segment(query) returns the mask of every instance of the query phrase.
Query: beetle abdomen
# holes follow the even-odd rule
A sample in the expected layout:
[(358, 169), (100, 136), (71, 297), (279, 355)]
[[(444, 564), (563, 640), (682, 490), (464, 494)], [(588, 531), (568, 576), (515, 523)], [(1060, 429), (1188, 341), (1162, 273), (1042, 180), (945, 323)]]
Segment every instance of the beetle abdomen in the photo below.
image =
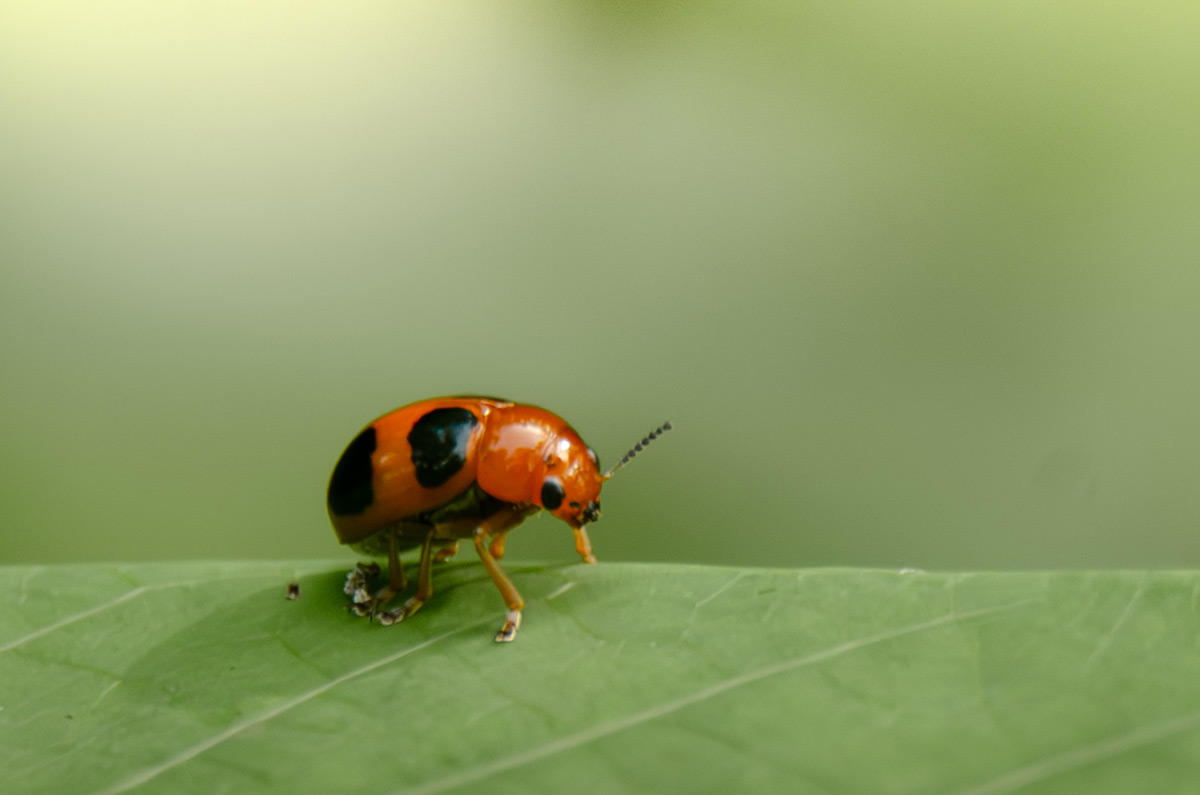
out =
[(332, 473), (327, 494), (329, 516), (341, 543), (355, 544), (384, 528), (446, 505), (469, 489), (476, 481), (477, 445), (489, 412), (506, 403), (468, 398), (440, 398), (407, 405), (379, 417), (359, 433), (343, 453)]

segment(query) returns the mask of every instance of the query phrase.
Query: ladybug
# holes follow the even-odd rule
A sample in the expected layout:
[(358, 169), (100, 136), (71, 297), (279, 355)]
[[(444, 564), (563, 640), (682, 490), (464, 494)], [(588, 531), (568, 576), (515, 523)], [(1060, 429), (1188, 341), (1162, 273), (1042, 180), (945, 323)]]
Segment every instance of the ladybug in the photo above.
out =
[[(455, 556), (460, 539), (469, 539), (509, 609), (495, 641), (513, 641), (520, 624), (523, 599), (498, 562), (503, 556), (506, 534), (528, 517), (545, 508), (572, 528), (577, 552), (585, 564), (596, 562), (585, 526), (600, 517), (599, 495), (602, 484), (660, 434), (672, 428), (669, 421), (650, 433), (613, 467), (601, 473), (597, 456), (570, 425), (554, 413), (535, 406), (490, 397), (462, 396), (429, 399), (403, 406), (372, 421), (350, 442), (333, 469), (327, 492), (328, 513), (338, 540), (365, 554), (388, 559), (388, 583), (372, 594), (369, 589), (380, 572), (379, 565), (359, 563), (347, 576), (344, 592), (352, 598), (352, 611), (390, 625), (413, 615), (432, 595), (431, 563)], [(400, 551), (421, 547), (417, 591), (397, 609), (382, 609), (407, 586)]]

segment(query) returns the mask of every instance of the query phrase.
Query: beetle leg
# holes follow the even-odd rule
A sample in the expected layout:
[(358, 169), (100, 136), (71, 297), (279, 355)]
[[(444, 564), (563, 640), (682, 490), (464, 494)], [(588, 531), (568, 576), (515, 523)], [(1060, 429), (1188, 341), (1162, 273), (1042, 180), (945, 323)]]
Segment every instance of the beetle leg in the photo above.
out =
[(434, 563), (443, 563), (453, 558), (459, 552), (459, 540), (455, 540), (441, 547), (437, 552), (434, 559)]
[(397, 531), (394, 527), (388, 531), (388, 555), (389, 577), (388, 584), (374, 595), (369, 601), (365, 608), (373, 618), (396, 594), (404, 591), (408, 585), (402, 562), (399, 556)]
[(596, 558), (591, 547), (590, 540), (584, 527), (579, 527), (574, 529), (576, 548), (583, 562), (587, 564), (593, 564), (597, 562)]
[(495, 637), (496, 642), (508, 642), (514, 639), (521, 620), (521, 614), (524, 604), (521, 596), (507, 575), (488, 549), (487, 543), (489, 535), (483, 526), (475, 530), (474, 543), (477, 553), (509, 609), (504, 624)]
[(413, 615), (432, 595), (432, 575), (431, 571), (433, 555), (432, 551), (434, 534), (431, 530), (423, 542), (420, 561), (417, 590), (402, 606), (394, 610), (378, 613), (379, 622), (386, 626), (399, 622)]
[(500, 541), (500, 549), (503, 553), (503, 536), (538, 508), (512, 506), (507, 510), (494, 514), (484, 521), (476, 530), (473, 537), (475, 549), (489, 575), (500, 592), (508, 608), (504, 625), (495, 637), (496, 642), (508, 642), (514, 639), (521, 622), (521, 611), (524, 605), (523, 599), (488, 547), (488, 542)]
[(406, 589), (407, 585), (407, 579), (399, 556), (397, 532), (394, 528), (389, 534), (389, 576), (388, 597)]
[(502, 559), (505, 553), (505, 544), (507, 533), (510, 528), (507, 528), (496, 533), (492, 538), (489, 548), (491, 555), (497, 560)]

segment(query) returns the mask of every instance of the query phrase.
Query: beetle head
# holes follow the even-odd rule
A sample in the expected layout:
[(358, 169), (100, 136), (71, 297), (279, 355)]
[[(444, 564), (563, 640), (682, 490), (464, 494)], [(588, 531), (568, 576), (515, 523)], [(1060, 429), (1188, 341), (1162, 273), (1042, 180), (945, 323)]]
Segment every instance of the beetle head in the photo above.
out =
[(579, 440), (560, 437), (545, 458), (546, 469), (542, 484), (539, 504), (577, 530), (586, 524), (598, 520), (600, 516), (599, 492), (602, 485), (653, 441), (673, 426), (667, 422), (648, 434), (607, 471), (600, 474), (597, 455)]
[(545, 467), (538, 503), (547, 510), (573, 528), (578, 529), (588, 523), (596, 521), (600, 516), (599, 493), (604, 480), (598, 469), (598, 461), (594, 452), (580, 441), (563, 436), (558, 438), (544, 459)]

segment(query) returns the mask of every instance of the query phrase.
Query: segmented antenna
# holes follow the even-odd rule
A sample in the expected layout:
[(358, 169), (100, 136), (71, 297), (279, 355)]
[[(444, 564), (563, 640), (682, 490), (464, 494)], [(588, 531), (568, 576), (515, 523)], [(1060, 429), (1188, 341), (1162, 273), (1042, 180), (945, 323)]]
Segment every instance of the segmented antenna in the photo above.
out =
[(618, 462), (603, 474), (602, 479), (607, 480), (631, 460), (655, 439), (667, 431), (672, 430), (672, 424), (668, 421), (652, 431), (623, 456)]

